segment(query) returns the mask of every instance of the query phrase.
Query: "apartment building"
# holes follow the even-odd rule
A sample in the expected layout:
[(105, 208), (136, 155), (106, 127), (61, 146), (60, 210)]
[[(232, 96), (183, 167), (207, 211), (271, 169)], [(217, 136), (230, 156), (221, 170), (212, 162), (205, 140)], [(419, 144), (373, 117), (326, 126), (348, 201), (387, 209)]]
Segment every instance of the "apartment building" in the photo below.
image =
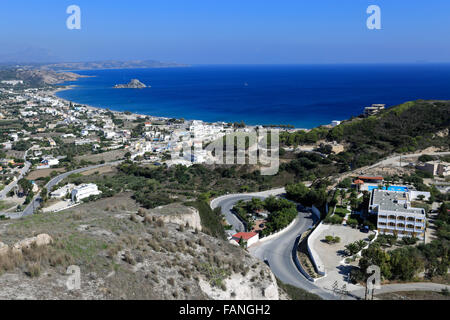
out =
[(450, 163), (441, 161), (437, 160), (439, 161), (431, 161), (424, 163), (419, 163), (416, 167), (417, 169), (431, 173), (434, 176), (443, 176), (445, 177), (450, 175)]
[(405, 236), (410, 237), (416, 237), (423, 240), (425, 236), (426, 220), (426, 213), (424, 209), (411, 206), (411, 202), (417, 195), (410, 192), (404, 192), (374, 189), (372, 191), (369, 206), (369, 213), (378, 215), (377, 224), (377, 228), (380, 234), (396, 235), (400, 238)]
[(100, 192), (96, 184), (83, 184), (74, 188), (71, 193), (72, 201), (74, 202), (78, 202), (93, 195), (97, 195), (101, 194), (101, 190)]
[(369, 107), (365, 107), (364, 112), (364, 116), (366, 117), (370, 117), (368, 116), (374, 115), (385, 109), (385, 104), (373, 104)]

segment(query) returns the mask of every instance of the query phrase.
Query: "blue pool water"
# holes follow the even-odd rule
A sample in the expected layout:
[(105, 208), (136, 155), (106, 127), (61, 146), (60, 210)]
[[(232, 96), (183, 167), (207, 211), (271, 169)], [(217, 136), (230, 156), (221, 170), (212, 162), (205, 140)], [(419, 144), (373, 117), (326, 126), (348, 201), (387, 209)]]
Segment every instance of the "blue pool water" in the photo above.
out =
[[(408, 188), (407, 187), (395, 186), (389, 186), (387, 189), (389, 191), (406, 192), (408, 192)], [(368, 189), (368, 191), (371, 191), (379, 188), (376, 186), (369, 186)], [(386, 186), (381, 189), (386, 190)]]

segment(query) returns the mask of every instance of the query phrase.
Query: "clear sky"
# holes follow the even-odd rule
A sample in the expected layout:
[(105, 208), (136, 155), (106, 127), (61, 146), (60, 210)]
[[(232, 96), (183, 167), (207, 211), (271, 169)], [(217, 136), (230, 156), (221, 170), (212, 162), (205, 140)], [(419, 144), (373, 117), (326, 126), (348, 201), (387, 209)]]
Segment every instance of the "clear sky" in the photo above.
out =
[[(122, 60), (139, 59), (152, 59), (194, 64), (264, 64), (343, 63), (450, 62), (450, 0), (229, 0), (76, 0), (1, 0), (0, 15), (0, 60), (16, 59), (80, 61), (116, 59)], [(73, 3), (81, 8), (81, 30), (67, 30), (66, 25), (66, 8)], [(373, 4), (381, 8), (382, 30), (367, 30), (367, 7)]]

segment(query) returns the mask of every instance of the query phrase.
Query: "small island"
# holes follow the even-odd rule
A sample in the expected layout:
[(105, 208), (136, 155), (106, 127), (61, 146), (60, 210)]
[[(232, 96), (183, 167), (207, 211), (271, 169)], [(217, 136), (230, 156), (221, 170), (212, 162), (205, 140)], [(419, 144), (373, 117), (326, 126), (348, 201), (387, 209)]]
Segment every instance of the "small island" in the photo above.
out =
[(127, 88), (140, 89), (150, 87), (152, 86), (147, 86), (143, 83), (141, 82), (137, 79), (133, 79), (127, 84), (118, 84), (113, 87), (117, 89), (123, 88)]

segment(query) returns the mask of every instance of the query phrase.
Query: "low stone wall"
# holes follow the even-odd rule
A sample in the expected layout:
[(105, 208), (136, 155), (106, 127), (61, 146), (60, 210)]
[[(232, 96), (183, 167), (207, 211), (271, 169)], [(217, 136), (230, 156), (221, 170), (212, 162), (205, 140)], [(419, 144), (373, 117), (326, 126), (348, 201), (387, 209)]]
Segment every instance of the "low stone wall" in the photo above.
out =
[(230, 194), (220, 196), (212, 200), (211, 199), (210, 206), (213, 210), (214, 209), (216, 208), (219, 201), (228, 197), (237, 196), (258, 196), (267, 197), (273, 195), (278, 195), (284, 193), (285, 193), (285, 188), (277, 188), (279, 189), (275, 189), (259, 192), (250, 193)]
[(318, 274), (325, 276), (326, 274), (324, 265), (319, 256), (317, 252), (314, 250), (313, 245), (314, 241), (317, 241), (317, 238), (321, 231), (327, 228), (328, 227), (321, 222), (319, 224), (312, 232), (309, 236), (307, 242), (307, 246), (310, 257), (315, 268)]
[(311, 208), (312, 213), (315, 215), (318, 220), (320, 220), (321, 216), (321, 212), (313, 205)]
[(310, 276), (303, 268), (298, 258), (297, 252), (299, 243), (301, 239), (303, 234), (301, 234), (296, 238), (292, 252), (293, 259), (294, 263), (299, 271), (310, 281), (313, 282), (316, 280)]

